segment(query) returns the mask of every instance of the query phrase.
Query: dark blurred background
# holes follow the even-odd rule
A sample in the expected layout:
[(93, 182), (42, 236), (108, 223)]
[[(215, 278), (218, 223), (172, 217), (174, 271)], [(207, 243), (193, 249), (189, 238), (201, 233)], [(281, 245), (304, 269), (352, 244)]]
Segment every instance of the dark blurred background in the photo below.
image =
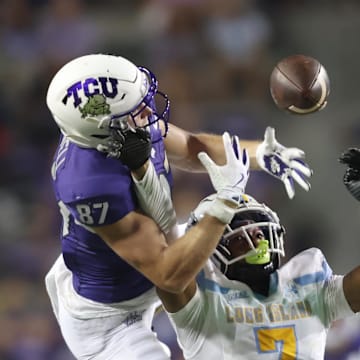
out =
[[(359, 264), (360, 206), (346, 191), (342, 183), (344, 168), (337, 160), (339, 154), (349, 146), (359, 146), (360, 88), (360, 45), (360, 2), (356, 0), (271, 0), (123, 0), (119, 1), (81, 0), (1, 0), (0, 5), (0, 348), (0, 360), (73, 360), (64, 344), (44, 289), (44, 276), (60, 251), (58, 236), (60, 219), (51, 187), (50, 167), (58, 136), (58, 130), (45, 104), (47, 87), (54, 73), (70, 59), (84, 54), (101, 52), (125, 56), (137, 64), (148, 67), (157, 75), (161, 89), (169, 95), (172, 105), (172, 122), (191, 131), (208, 131), (221, 134), (225, 129), (249, 139), (262, 138), (266, 125), (275, 126), (278, 140), (285, 145), (299, 147), (306, 151), (308, 161), (314, 170), (311, 191), (307, 193), (298, 187), (294, 201), (289, 201), (281, 183), (263, 172), (253, 173), (246, 191), (276, 210), (287, 230), (287, 258), (310, 246), (317, 246), (323, 250), (334, 272), (342, 274)], [(327, 107), (321, 112), (303, 117), (287, 114), (276, 109), (270, 97), (268, 82), (272, 68), (281, 58), (297, 52), (317, 58), (327, 69), (331, 82), (331, 92)], [(360, 323), (358, 317), (348, 321), (337, 322), (330, 332), (326, 359), (360, 359)], [(189, 212), (200, 199), (212, 191), (207, 176), (175, 171), (175, 203), (180, 221), (185, 221)], [(160, 337), (172, 347), (174, 360), (183, 359), (166, 318), (163, 313), (156, 319), (154, 326)]]

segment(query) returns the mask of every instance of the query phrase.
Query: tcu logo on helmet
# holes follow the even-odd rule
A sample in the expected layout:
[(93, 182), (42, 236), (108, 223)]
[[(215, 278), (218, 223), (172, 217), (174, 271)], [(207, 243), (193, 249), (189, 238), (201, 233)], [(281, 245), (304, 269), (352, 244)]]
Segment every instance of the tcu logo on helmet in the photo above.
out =
[(72, 85), (67, 89), (67, 93), (64, 97), (62, 101), (66, 106), (68, 101), (71, 97), (73, 100), (73, 105), (76, 109), (82, 102), (82, 100), (79, 94), (82, 91), (87, 98), (91, 98), (102, 93), (104, 97), (109, 98), (115, 98), (118, 93), (117, 85), (119, 81), (115, 78), (99, 77), (97, 78), (88, 78), (83, 81), (79, 81)]

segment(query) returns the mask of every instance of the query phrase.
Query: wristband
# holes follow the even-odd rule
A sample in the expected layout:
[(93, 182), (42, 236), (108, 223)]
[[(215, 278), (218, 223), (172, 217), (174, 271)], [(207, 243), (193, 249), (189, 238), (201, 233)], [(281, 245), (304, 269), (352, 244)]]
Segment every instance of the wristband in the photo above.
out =
[(220, 221), (225, 224), (229, 224), (232, 220), (237, 209), (226, 205), (221, 199), (217, 198), (215, 198), (205, 211), (205, 213), (216, 218)]

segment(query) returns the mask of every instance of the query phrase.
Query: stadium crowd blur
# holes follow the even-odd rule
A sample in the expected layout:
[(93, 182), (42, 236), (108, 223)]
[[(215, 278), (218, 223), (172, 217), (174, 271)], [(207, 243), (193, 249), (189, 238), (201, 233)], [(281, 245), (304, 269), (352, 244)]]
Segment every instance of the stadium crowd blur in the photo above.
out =
[[(58, 138), (58, 131), (45, 104), (45, 95), (49, 81), (58, 68), (71, 59), (83, 54), (101, 52), (123, 55), (136, 63), (150, 68), (158, 77), (161, 89), (169, 95), (172, 105), (172, 122), (192, 131), (204, 130), (219, 133), (226, 129), (245, 138), (261, 138), (267, 125), (275, 126), (278, 138), (285, 145), (294, 145), (306, 150), (308, 160), (315, 171), (309, 194), (298, 188), (295, 200), (289, 201), (281, 184), (264, 173), (255, 173), (249, 182), (247, 191), (277, 211), (287, 229), (287, 257), (309, 246), (318, 246), (323, 250), (335, 272), (346, 272), (359, 263), (359, 230), (360, 206), (346, 192), (342, 184), (343, 167), (337, 162), (337, 157), (347, 146), (359, 144), (360, 91), (358, 87), (360, 54), (358, 43), (360, 4), (357, 0), (328, 1), (292, 0), (117, 0), (3, 0), (0, 4), (0, 360), (73, 360), (64, 344), (50, 308), (43, 281), (44, 276), (59, 252), (58, 230), (60, 221), (51, 188), (50, 169), (53, 151)], [(328, 107), (320, 113), (301, 118), (278, 111), (272, 102), (268, 88), (268, 79), (272, 68), (280, 58), (294, 53), (304, 53), (319, 59), (328, 70), (332, 87)], [(360, 359), (360, 323), (358, 317), (348, 322), (337, 322), (329, 335), (327, 359)], [(205, 175), (187, 175), (175, 172), (175, 203), (180, 220), (185, 221), (189, 212), (201, 198), (211, 192), (210, 183)], [(154, 327), (160, 337), (172, 347), (174, 360), (183, 359), (166, 318), (163, 313), (155, 320)]]

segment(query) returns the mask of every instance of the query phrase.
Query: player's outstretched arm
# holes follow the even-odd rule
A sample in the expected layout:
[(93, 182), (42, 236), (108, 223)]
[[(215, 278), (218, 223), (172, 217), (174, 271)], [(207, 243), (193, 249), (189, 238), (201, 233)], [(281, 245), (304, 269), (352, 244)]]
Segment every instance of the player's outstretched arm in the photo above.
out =
[[(289, 198), (293, 198), (295, 194), (295, 184), (297, 183), (307, 192), (310, 188), (309, 177), (313, 174), (309, 166), (305, 161), (305, 155), (303, 151), (297, 148), (292, 147), (288, 148), (279, 143), (275, 137), (275, 130), (269, 126), (265, 132), (264, 141), (254, 141), (240, 140), (242, 147), (247, 149), (249, 154), (251, 169), (257, 170), (261, 169), (282, 181), (284, 185)], [(225, 164), (225, 157), (220, 135), (202, 134), (197, 134), (189, 133), (173, 125), (169, 128), (169, 132), (165, 142), (169, 157), (172, 163), (185, 170), (204, 172), (204, 168), (197, 158), (198, 152), (206, 152), (217, 164)]]
[[(199, 153), (198, 156), (203, 165), (206, 169), (214, 186), (218, 191), (217, 196), (224, 201), (232, 203), (236, 205), (241, 201), (241, 197), (245, 190), (249, 172), (249, 163), (247, 151), (241, 151), (238, 138), (231, 139), (229, 134), (225, 132), (222, 137), (226, 156), (226, 165), (218, 165), (211, 159), (207, 153), (203, 152)], [(196, 276), (199, 272), (196, 272), (187, 287), (180, 291), (174, 293), (161, 288), (156, 289), (165, 309), (169, 312), (176, 312), (187, 304), (193, 297), (196, 291)], [(201, 213), (207, 213), (213, 205), (208, 201), (202, 201), (201, 206)], [(213, 252), (223, 233), (221, 233), (208, 256)], [(205, 235), (205, 239), (210, 237), (210, 228)], [(193, 228), (190, 229), (185, 235), (189, 235)], [(199, 226), (195, 224), (195, 228)]]
[(169, 245), (166, 240), (163, 233), (152, 218), (139, 212), (132, 212), (114, 224), (94, 228), (95, 232), (99, 234), (102, 238), (116, 253), (142, 273), (158, 287), (170, 293), (180, 293), (184, 292), (204, 265), (206, 261), (214, 250), (227, 224), (231, 222), (244, 190), (248, 177), (249, 169), (249, 163), (246, 151), (242, 152), (238, 143), (234, 150), (228, 135), (224, 137), (224, 144), (228, 152), (227, 157), (235, 175), (232, 179), (234, 182), (225, 184), (207, 206), (205, 214), (201, 221), (184, 235)]
[[(203, 152), (207, 153), (214, 162), (220, 165), (224, 165), (226, 162), (222, 136), (220, 135), (205, 133), (194, 133), (188, 132), (172, 124), (169, 124), (169, 130), (165, 139), (164, 139), (168, 157), (171, 164), (186, 171), (197, 172), (203, 172), (206, 170), (198, 157), (198, 153)], [(250, 168), (256, 170), (260, 169), (256, 159), (256, 149), (260, 142), (256, 140), (246, 140), (240, 139), (240, 144), (243, 149), (247, 149), (250, 162)]]

